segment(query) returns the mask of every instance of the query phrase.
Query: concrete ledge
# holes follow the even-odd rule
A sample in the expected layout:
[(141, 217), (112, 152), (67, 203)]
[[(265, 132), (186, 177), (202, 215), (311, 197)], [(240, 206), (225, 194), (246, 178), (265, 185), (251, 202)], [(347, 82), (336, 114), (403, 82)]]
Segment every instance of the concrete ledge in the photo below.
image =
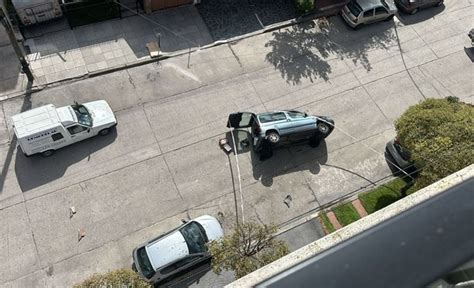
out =
[(292, 253), (226, 286), (227, 287), (252, 287), (267, 279), (284, 271), (321, 252), (370, 228), (390, 218), (395, 216), (428, 199), (443, 192), (447, 189), (456, 185), (467, 179), (474, 177), (474, 164), (473, 164), (459, 171), (392, 204), (355, 222), (308, 245), (303, 247)]

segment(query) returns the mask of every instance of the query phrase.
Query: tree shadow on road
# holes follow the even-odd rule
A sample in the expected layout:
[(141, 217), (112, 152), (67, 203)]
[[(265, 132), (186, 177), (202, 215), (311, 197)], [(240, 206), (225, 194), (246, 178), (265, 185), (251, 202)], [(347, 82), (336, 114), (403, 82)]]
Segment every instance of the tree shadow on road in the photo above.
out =
[(289, 84), (298, 85), (306, 78), (312, 82), (320, 78), (328, 82), (333, 69), (328, 61), (334, 59), (351, 59), (354, 64), (363, 66), (369, 72), (372, 68), (368, 55), (368, 50), (379, 49), (387, 49), (391, 46), (396, 44), (396, 36), (393, 30), (393, 21), (387, 22), (382, 22), (354, 31), (342, 22), (339, 17), (332, 17), (325, 28), (321, 28), (314, 21), (306, 22), (295, 25), (290, 28), (273, 32), (273, 38), (264, 45), (272, 50), (266, 56), (266, 60), (279, 70), (282, 76)]

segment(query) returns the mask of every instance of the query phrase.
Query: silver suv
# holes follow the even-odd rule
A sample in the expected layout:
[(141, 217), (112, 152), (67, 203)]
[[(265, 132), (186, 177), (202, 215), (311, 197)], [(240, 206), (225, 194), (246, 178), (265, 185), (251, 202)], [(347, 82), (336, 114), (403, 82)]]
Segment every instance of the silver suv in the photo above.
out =
[(388, 20), (392, 19), (397, 12), (397, 9), (395, 5), (392, 0), (351, 0), (348, 4), (344, 6), (341, 12), (343, 18), (347, 23), (350, 26), (355, 29), (359, 28), (363, 25), (384, 20)]
[(334, 122), (331, 118), (324, 116), (310, 116), (303, 112), (295, 111), (292, 110), (288, 111), (278, 111), (255, 114), (247, 112), (230, 113), (227, 127), (240, 128), (244, 128), (251, 127), (253, 142), (253, 146), (256, 152), (260, 151), (263, 142), (267, 142), (272, 145), (281, 144), (303, 140), (312, 140), (318, 142), (328, 136), (333, 130), (334, 126)]
[(134, 268), (142, 278), (151, 283), (157, 283), (174, 277), (185, 271), (189, 271), (205, 261), (209, 260), (211, 256), (207, 248), (207, 242), (221, 238), (224, 234), (221, 226), (217, 219), (208, 215), (204, 215), (188, 222), (185, 220), (183, 225), (167, 233), (145, 243), (134, 249), (132, 255), (134, 263)]

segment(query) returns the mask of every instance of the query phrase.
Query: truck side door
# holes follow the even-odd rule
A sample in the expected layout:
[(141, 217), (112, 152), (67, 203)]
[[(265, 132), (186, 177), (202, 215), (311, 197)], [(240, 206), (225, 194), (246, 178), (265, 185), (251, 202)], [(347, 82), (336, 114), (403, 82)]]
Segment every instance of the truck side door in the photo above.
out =
[(71, 139), (73, 143), (81, 141), (88, 138), (92, 136), (91, 129), (87, 127), (77, 124), (66, 128), (68, 131), (71, 137)]

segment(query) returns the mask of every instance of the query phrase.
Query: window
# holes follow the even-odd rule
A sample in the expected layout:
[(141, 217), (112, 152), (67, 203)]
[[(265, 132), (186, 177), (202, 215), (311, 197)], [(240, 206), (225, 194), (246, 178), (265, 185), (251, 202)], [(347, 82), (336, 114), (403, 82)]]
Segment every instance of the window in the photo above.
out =
[(75, 113), (79, 123), (86, 126), (91, 127), (92, 125), (92, 118), (89, 112), (85, 106), (81, 105), (72, 105), (72, 107)]
[(173, 263), (166, 267), (161, 270), (160, 269), (160, 274), (167, 274), (172, 272), (191, 263), (201, 257), (199, 256), (189, 256), (185, 258), (184, 258)]
[(367, 10), (369, 11), (365, 11), (363, 15), (363, 17), (372, 17), (373, 15), (373, 10)]
[(141, 247), (141, 248), (137, 250), (137, 262), (139, 263), (136, 263), (139, 267), (144, 276), (149, 279), (153, 276), (155, 271), (154, 270), (151, 264), (146, 251), (145, 247)]
[(57, 141), (64, 138), (65, 137), (61, 134), (63, 133), (57, 132), (59, 133), (56, 133), (52, 135), (51, 136), (53, 140), (53, 141)]
[(286, 117), (285, 113), (281, 112), (276, 112), (278, 113), (263, 113), (258, 115), (258, 117), (261, 123), (266, 123), (276, 121), (286, 120)]
[(288, 111), (287, 113), (289, 117), (296, 119), (305, 118), (305, 113), (300, 112), (296, 111)]
[(206, 251), (206, 244), (207, 240), (202, 227), (200, 227), (200, 224), (196, 222), (192, 222), (179, 230), (183, 236), (188, 247), (189, 253), (192, 254), (198, 253), (202, 253)]
[(379, 15), (388, 14), (388, 11), (383, 7), (377, 7), (375, 10), (375, 15)]
[(67, 129), (71, 135), (73, 135), (81, 132), (87, 129), (88, 128), (78, 125), (73, 126), (68, 128)]
[(357, 17), (362, 11), (362, 8), (354, 1), (350, 1), (347, 5), (347, 7), (352, 14)]

